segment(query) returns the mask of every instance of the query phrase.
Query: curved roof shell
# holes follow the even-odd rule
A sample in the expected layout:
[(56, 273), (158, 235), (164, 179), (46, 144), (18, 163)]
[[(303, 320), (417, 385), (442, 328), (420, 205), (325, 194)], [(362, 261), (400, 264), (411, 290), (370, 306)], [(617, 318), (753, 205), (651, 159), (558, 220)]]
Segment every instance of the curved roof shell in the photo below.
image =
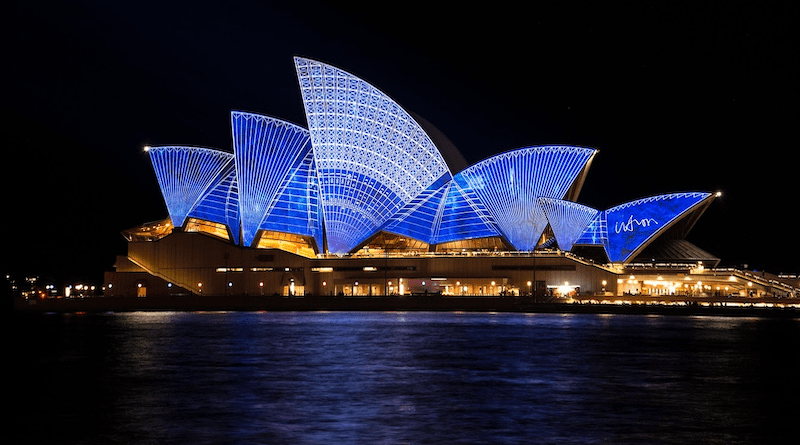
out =
[(494, 156), (469, 167), (458, 174), (492, 216), (506, 240), (518, 250), (533, 250), (548, 224), (547, 219), (539, 203), (539, 198), (550, 198), (563, 199), (595, 153), (593, 149), (568, 146), (542, 146), (514, 150)]
[(321, 238), (318, 215), (318, 200), (309, 132), (303, 128), (285, 121), (257, 114), (234, 111), (231, 115), (232, 138), (239, 184), (240, 209), (243, 243), (248, 246), (253, 244), (259, 230), (277, 230)]
[(700, 192), (666, 194), (637, 200), (603, 211), (575, 203), (596, 149), (561, 145), (528, 147), (501, 153), (469, 167), (449, 140), (424, 119), (414, 116), (372, 85), (345, 71), (323, 63), (299, 57), (294, 60), (309, 129), (276, 118), (239, 111), (230, 112), (233, 153), (207, 148), (186, 146), (150, 147), (149, 155), (173, 225), (182, 227), (190, 217), (226, 225), (233, 243), (256, 247), (260, 231), (287, 233), (313, 239), (315, 246), (336, 254), (353, 252), (380, 232), (394, 233), (433, 245), (480, 238), (501, 238), (516, 250), (530, 251), (538, 247), (543, 235), (552, 233), (560, 249), (569, 251), (574, 246), (602, 246), (610, 262), (628, 262), (670, 227), (685, 235), (710, 201), (712, 194)]
[(161, 146), (148, 148), (148, 152), (171, 219), (175, 226), (182, 226), (188, 215), (206, 193), (220, 180), (223, 173), (230, 168), (233, 162), (233, 154), (207, 148), (184, 146)]
[(625, 263), (636, 257), (645, 247), (679, 221), (707, 205), (715, 197), (709, 192), (685, 192), (659, 195), (628, 202), (598, 213), (575, 243), (582, 245), (603, 245), (608, 257), (611, 262)]
[(377, 230), (393, 215), (443, 176), (450, 176), (449, 168), (432, 140), (411, 115), (385, 94), (368, 83), (351, 74), (330, 65), (308, 59), (296, 57), (295, 64), (314, 153), (322, 197), (322, 204), (329, 252), (344, 253), (353, 249)]

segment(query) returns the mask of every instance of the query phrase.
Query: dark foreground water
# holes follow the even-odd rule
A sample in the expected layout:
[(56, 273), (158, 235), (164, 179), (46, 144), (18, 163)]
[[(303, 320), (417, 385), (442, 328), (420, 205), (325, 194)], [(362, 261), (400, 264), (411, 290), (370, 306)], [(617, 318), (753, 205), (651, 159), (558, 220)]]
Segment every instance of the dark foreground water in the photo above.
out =
[(12, 316), (6, 404), (13, 443), (94, 444), (462, 444), (609, 443), (613, 444), (706, 443), (798, 443), (800, 395), (800, 321), (751, 318), (579, 315), (416, 313), (161, 313)]

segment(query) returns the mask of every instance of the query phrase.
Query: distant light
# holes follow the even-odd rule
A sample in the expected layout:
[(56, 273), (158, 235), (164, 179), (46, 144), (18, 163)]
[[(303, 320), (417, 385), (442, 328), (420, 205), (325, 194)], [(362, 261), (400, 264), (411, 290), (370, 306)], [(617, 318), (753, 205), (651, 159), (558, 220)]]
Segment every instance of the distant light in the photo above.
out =
[(147, 152), (149, 152), (150, 148), (150, 146), (149, 145), (145, 145), (144, 147), (144, 151)]

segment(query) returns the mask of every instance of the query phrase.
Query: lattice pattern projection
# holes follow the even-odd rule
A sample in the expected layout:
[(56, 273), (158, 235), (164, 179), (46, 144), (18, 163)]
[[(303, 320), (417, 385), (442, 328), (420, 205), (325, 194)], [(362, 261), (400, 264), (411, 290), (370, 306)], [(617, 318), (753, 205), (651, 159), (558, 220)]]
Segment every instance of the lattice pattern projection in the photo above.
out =
[(560, 249), (566, 251), (570, 251), (574, 243), (578, 239), (588, 226), (600, 212), (597, 210), (574, 202), (549, 198), (540, 198), (539, 202), (552, 229)]
[[(232, 135), (238, 181), (240, 214), (242, 230), (242, 240), (245, 245), (252, 245), (259, 229), (278, 201), (278, 196), (292, 180), (293, 173), (302, 166), (311, 149), (308, 132), (299, 126), (273, 118), (254, 114), (233, 111), (231, 115)], [(282, 215), (283, 219), (275, 222), (289, 223), (292, 218), (308, 219), (308, 215), (301, 211), (299, 215)], [(300, 225), (306, 225), (308, 221), (302, 221)]]
[(583, 232), (573, 244), (574, 245), (597, 246), (603, 246), (607, 253), (608, 250), (608, 236), (607, 223), (604, 211), (597, 213), (592, 221), (591, 221)]
[(329, 252), (343, 253), (351, 250), (377, 230), (394, 214), (445, 174), (451, 173), (434, 143), (416, 121), (394, 101), (370, 84), (346, 72), (329, 65), (303, 58), (294, 59), (312, 142), (320, 185)]
[(206, 148), (174, 146), (150, 147), (148, 150), (153, 167), (172, 222), (175, 227), (181, 227), (185, 222), (186, 218), (204, 194), (220, 180), (222, 174), (233, 162), (233, 154)]
[(507, 241), (520, 250), (533, 250), (547, 225), (547, 219), (538, 202), (539, 197), (563, 199), (575, 180), (595, 153), (593, 149), (565, 146), (544, 146), (520, 149), (500, 154), (485, 160), (466, 169), (460, 173), (469, 188), (488, 209)]
[(610, 209), (604, 212), (608, 233), (607, 253), (611, 262), (626, 262), (675, 222), (710, 197), (710, 193), (691, 192), (660, 195), (629, 202)]
[(231, 239), (235, 244), (239, 244), (239, 219), (238, 196), (238, 187), (235, 166), (235, 162), (231, 162), (223, 171), (220, 176), (222, 180), (214, 181), (215, 185), (208, 190), (189, 214), (188, 217), (196, 218), (227, 225)]

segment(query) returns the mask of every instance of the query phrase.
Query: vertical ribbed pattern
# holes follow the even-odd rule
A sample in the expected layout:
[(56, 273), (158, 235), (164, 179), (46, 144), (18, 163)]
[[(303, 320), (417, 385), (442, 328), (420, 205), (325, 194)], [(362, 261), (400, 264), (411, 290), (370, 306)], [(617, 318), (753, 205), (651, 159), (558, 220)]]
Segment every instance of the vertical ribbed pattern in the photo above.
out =
[(175, 146), (149, 147), (149, 153), (152, 164), (173, 225), (177, 227), (183, 226), (186, 218), (204, 194), (218, 181), (222, 179), (222, 173), (233, 161), (233, 154), (205, 148)]
[(516, 248), (522, 250), (532, 250), (546, 227), (547, 220), (538, 202), (539, 197), (562, 199), (587, 163), (595, 152), (591, 149), (565, 146), (545, 146), (525, 148), (508, 152), (492, 157), (466, 169), (461, 174), (469, 188), (488, 209), (505, 237)]
[(560, 249), (566, 251), (570, 251), (575, 242), (599, 213), (599, 211), (590, 207), (569, 201), (549, 198), (540, 198), (539, 202), (552, 229)]
[(277, 201), (277, 197), (290, 180), (292, 173), (304, 160), (310, 149), (308, 132), (303, 128), (274, 118), (241, 112), (231, 112), (232, 135), (238, 181), (240, 214), (243, 240), (244, 245), (251, 245), (262, 223)]
[(235, 166), (235, 162), (230, 162), (222, 172), (220, 181), (216, 181), (214, 186), (198, 200), (198, 203), (188, 215), (190, 217), (206, 220), (217, 223), (224, 224), (229, 228), (231, 239), (235, 244), (239, 244), (239, 223), (238, 200), (238, 190)]

